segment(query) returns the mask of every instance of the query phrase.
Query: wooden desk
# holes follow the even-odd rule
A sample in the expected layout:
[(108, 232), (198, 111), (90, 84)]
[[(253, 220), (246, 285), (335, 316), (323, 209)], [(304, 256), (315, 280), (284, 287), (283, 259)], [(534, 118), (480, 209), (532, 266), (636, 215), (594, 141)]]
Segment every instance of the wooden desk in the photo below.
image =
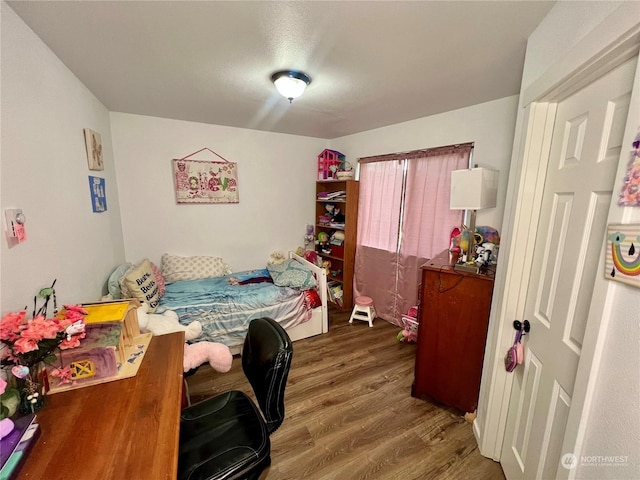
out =
[(76, 390), (48, 395), (46, 405), (37, 415), (41, 435), (19, 473), (18, 478), (31, 480), (78, 479), (88, 480), (129, 479), (144, 480), (175, 479), (177, 474), (179, 427), (182, 387), (184, 332), (153, 337), (136, 376)]

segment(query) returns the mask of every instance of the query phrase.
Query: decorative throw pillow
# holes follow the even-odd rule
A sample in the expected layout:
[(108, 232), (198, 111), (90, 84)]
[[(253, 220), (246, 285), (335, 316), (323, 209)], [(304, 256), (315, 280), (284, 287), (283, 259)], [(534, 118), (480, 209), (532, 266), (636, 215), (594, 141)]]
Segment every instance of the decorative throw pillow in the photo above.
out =
[(119, 284), (121, 293), (121, 298), (134, 298), (134, 297), (131, 292), (130, 292), (125, 280), (127, 275), (137, 266), (130, 264), (131, 265), (121, 276), (119, 280)]
[(220, 257), (204, 256), (198, 256), (184, 257), (167, 254), (163, 254), (162, 259), (162, 274), (166, 283), (170, 283), (183, 280), (195, 280), (199, 279), (221, 277), (232, 272), (231, 268)]
[(123, 298), (120, 286), (120, 280), (130, 267), (134, 266), (130, 263), (125, 263), (120, 265), (113, 271), (109, 277), (107, 284), (109, 294), (115, 299), (119, 299)]
[(158, 291), (161, 299), (164, 295), (166, 290), (166, 286), (164, 278), (160, 270), (154, 263), (150, 261), (149, 263), (154, 274), (155, 279), (158, 286)]
[(157, 307), (160, 299), (158, 288), (152, 268), (148, 259), (144, 259), (141, 263), (127, 273), (125, 277), (125, 283), (131, 294), (141, 302), (146, 302), (149, 306), (148, 313), (154, 313)]
[(299, 262), (293, 259), (286, 259), (283, 263), (266, 265), (275, 285), (296, 288), (303, 290), (307, 290), (316, 287), (316, 281), (312, 272), (306, 267)]
[(305, 303), (308, 309), (312, 309), (321, 306), (322, 304), (320, 297), (316, 289), (310, 289), (303, 292), (305, 299)]

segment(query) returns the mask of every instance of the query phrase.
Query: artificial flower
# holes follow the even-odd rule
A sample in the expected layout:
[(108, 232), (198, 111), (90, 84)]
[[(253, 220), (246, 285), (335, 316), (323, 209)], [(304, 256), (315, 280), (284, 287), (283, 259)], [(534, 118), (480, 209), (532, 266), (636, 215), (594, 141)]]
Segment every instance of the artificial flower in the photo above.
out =
[(41, 290), (40, 296), (45, 298), (44, 305), (36, 312), (34, 305), (34, 314), (32, 319), (27, 319), (27, 311), (13, 312), (5, 314), (0, 321), (0, 361), (1, 365), (32, 367), (40, 362), (51, 363), (55, 358), (54, 352), (56, 348), (65, 349), (78, 347), (85, 336), (84, 319), (88, 312), (80, 305), (65, 305), (63, 311), (59, 313), (54, 310), (54, 317), (47, 318), (47, 306), (50, 296), (55, 302), (55, 291), (52, 287)]

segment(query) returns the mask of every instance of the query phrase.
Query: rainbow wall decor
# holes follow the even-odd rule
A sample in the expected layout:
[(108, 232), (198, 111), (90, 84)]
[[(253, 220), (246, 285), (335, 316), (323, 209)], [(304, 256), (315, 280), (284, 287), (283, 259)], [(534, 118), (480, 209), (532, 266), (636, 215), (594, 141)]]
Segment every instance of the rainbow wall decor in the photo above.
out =
[(605, 274), (606, 278), (614, 280), (640, 288), (640, 225), (630, 225), (617, 224), (608, 226), (607, 235), (607, 250), (605, 258)]

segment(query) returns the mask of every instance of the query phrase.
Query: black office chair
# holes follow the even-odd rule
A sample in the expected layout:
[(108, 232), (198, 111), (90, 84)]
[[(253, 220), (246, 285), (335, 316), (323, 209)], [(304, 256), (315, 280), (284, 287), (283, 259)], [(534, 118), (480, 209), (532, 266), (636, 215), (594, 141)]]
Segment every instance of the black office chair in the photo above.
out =
[(249, 397), (241, 391), (229, 391), (185, 408), (181, 413), (178, 473), (178, 480), (205, 480), (218, 479), (231, 480), (258, 479), (265, 468), (271, 464), (269, 435), (279, 428), (284, 418), (284, 393), (293, 353), (291, 341), (287, 333), (278, 323), (268, 318), (251, 320), (243, 348), (242, 357), (243, 371), (252, 386), (264, 417)]

